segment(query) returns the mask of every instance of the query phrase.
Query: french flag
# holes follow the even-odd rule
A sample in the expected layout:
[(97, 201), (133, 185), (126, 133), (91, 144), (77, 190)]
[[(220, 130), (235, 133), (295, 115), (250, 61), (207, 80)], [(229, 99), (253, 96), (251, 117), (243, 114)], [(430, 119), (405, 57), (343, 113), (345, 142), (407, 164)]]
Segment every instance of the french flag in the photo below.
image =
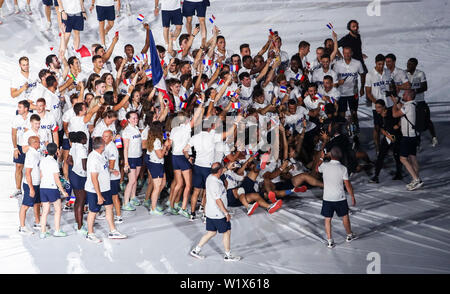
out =
[(148, 61), (148, 55), (145, 53), (141, 53), (142, 58), (143, 60), (147, 59)]
[(201, 103), (202, 105), (202, 100), (198, 98), (197, 97), (196, 103), (200, 105)]
[(281, 99), (279, 98), (277, 98), (276, 102), (276, 106), (277, 104), (279, 106), (281, 103)]
[(187, 107), (187, 102), (181, 102), (180, 105), (180, 109), (186, 109)]
[(239, 68), (239, 66), (237, 65), (231, 65), (230, 67), (230, 71), (233, 72), (238, 72)]
[(130, 85), (132, 82), (132, 80), (130, 79), (124, 79), (123, 82), (125, 85)]
[(58, 125), (54, 124), (56, 125), (52, 128), (52, 132), (57, 132), (59, 129)]
[(330, 97), (331, 102), (334, 104), (336, 101), (337, 100), (333, 97)]
[(223, 64), (217, 63), (215, 63), (215, 66), (217, 69), (220, 65), (221, 70), (223, 68)]
[(145, 17), (141, 14), (139, 14), (137, 18), (137, 19), (139, 22), (143, 22), (143, 21)]
[(228, 91), (226, 95), (227, 96), (232, 97), (236, 96), (236, 92), (232, 91)]
[(232, 104), (232, 108), (235, 109), (240, 109), (241, 105), (240, 102), (235, 102), (233, 103)]
[(214, 24), (215, 18), (215, 17), (213, 14), (210, 19), (209, 17), (209, 21), (213, 24)]
[(145, 73), (148, 78), (152, 78), (152, 70), (151, 69), (147, 69), (146, 71), (145, 69)]
[[(149, 38), (150, 44), (149, 48), (150, 54), (149, 52), (151, 62), (152, 76), (153, 85), (160, 91), (164, 94), (164, 98), (168, 100), (169, 100), (169, 97), (167, 93), (167, 90), (165, 81), (163, 77), (163, 70), (161, 64), (161, 63), (158, 52), (156, 48), (155, 42), (153, 37), (152, 30), (149, 30)], [(173, 104), (171, 108), (171, 111), (173, 111)]]
[(274, 33), (272, 29), (271, 29), (269, 29), (270, 36), (271, 34), (273, 37)]
[(203, 92), (206, 91), (207, 87), (206, 83), (202, 82), (200, 86), (201, 87), (201, 91)]
[(141, 58), (137, 55), (132, 58), (132, 59), (134, 63), (137, 63), (141, 61)]
[(287, 90), (286, 86), (280, 86), (280, 93), (286, 93), (287, 91)]
[(224, 81), (223, 79), (219, 79), (217, 82), (217, 85), (221, 85), (225, 82)]
[(212, 60), (203, 59), (203, 64), (206, 65), (211, 66), (212, 64)]
[(181, 102), (183, 102), (187, 101), (188, 97), (186, 92), (184, 95), (180, 96), (179, 97)]
[(323, 97), (321, 94), (317, 93), (313, 98), (313, 100), (316, 100), (324, 98)]
[(335, 29), (334, 28), (332, 24), (331, 23), (331, 22), (325, 25), (331, 30)]
[(301, 81), (299, 82), (303, 82), (305, 80), (305, 76), (304, 75), (299, 73), (299, 75), (298, 73), (295, 77), (295, 79)]

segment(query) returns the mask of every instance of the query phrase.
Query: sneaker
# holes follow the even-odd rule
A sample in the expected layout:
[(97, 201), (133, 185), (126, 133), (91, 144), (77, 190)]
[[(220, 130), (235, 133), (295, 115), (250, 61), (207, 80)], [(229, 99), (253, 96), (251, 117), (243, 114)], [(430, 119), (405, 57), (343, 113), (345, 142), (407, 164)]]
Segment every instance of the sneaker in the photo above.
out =
[(157, 204), (156, 209), (157, 210), (161, 212), (164, 211), (163, 207), (161, 205)]
[(148, 200), (144, 200), (143, 202), (143, 206), (149, 209), (150, 209), (151, 205), (151, 201), (149, 198)]
[(438, 144), (438, 142), (437, 137), (433, 137), (432, 140), (432, 147), (436, 147)]
[(127, 236), (123, 234), (116, 230), (109, 232), (108, 237), (110, 239), (123, 239), (127, 238)]
[(72, 211), (72, 207), (65, 205), (64, 206), (62, 210), (65, 212), (69, 212)]
[(335, 247), (336, 244), (335, 244), (333, 239), (329, 239), (328, 241), (327, 239), (327, 246), (328, 248), (332, 248)]
[(122, 206), (122, 210), (129, 211), (135, 211), (136, 209), (131, 203), (130, 201), (129, 203), (126, 203), (128, 204)]
[(268, 197), (271, 202), (274, 203), (276, 202), (276, 194), (272, 191), (271, 190), (268, 194)]
[(253, 214), (257, 207), (258, 209), (259, 205), (258, 202), (254, 202), (256, 203), (250, 204), (249, 205), (247, 209), (247, 215), (250, 216)]
[(196, 213), (195, 212), (191, 212), (190, 217), (189, 215), (189, 220), (192, 221), (194, 221), (196, 218)]
[(49, 237), (52, 235), (47, 231), (44, 233), (41, 232), (39, 236), (41, 238), (39, 239), (44, 239)]
[(52, 23), (51, 22), (47, 22), (46, 25), (45, 30), (50, 30), (52, 25)]
[(86, 236), (88, 235), (88, 231), (84, 225), (80, 228), (82, 229), (77, 229), (77, 232), (79, 235)]
[(394, 180), (402, 180), (403, 178), (402, 174), (395, 174), (395, 176), (391, 179)]
[(353, 233), (349, 234), (347, 234), (346, 238), (346, 242), (351, 242), (353, 240), (357, 239), (357, 236)]
[(86, 236), (86, 240), (87, 240), (94, 243), (101, 243), (102, 241), (102, 240), (96, 237), (95, 234), (87, 234)]
[(424, 185), (424, 182), (419, 179), (417, 180), (416, 180), (412, 186), (408, 187), (408, 190), (411, 191), (418, 189)]
[(125, 191), (126, 185), (125, 181), (121, 183), (120, 182), (120, 186), (119, 184), (121, 191)]
[(204, 223), (202, 224), (206, 224), (206, 216), (204, 213), (201, 218), (201, 221)]
[(199, 211), (198, 209), (199, 213), (201, 213), (205, 210), (204, 209), (203, 205), (200, 205), (199, 207)]
[(156, 209), (151, 209), (149, 212), (150, 215), (155, 215), (160, 216), (164, 215), (164, 212), (160, 211), (159, 211)]
[[(144, 182), (144, 180), (142, 179), (138, 179), (137, 185), (138, 187), (142, 187), (142, 186)], [(106, 34), (105, 39), (106, 40), (107, 36)], [(108, 43), (109, 45), (109, 41), (106, 41)]]
[(27, 235), (33, 235), (34, 233), (34, 232), (30, 230), (26, 227), (20, 227), (20, 225), (18, 231), (20, 234)]
[(281, 208), (283, 202), (280, 198), (280, 200), (278, 200), (269, 207), (268, 210), (269, 214), (271, 214), (275, 212)]
[(56, 237), (66, 237), (67, 235), (68, 234), (61, 230), (57, 230), (59, 231), (54, 231), (53, 236)]
[(170, 200), (169, 199), (165, 202), (165, 206), (170, 207)]
[(227, 255), (226, 253), (224, 256), (224, 261), (238, 261), (242, 258), (239, 256), (234, 256), (230, 254)]
[(21, 195), (22, 195), (22, 191), (17, 189), (12, 193), (13, 194), (9, 197), (11, 198), (15, 198)]
[(14, 6), (15, 12), (13, 13), (17, 14), (21, 13), (20, 12), (18, 5), (16, 5)]
[(174, 204), (174, 208), (178, 210), (181, 209), (181, 202), (175, 202)]
[(179, 210), (176, 209), (169, 206), (168, 211), (169, 213), (173, 215), (177, 215), (179, 214)]
[(27, 4), (25, 8), (25, 12), (29, 15), (33, 14), (32, 13), (31, 8), (29, 4)]
[[(41, 225), (36, 223), (33, 224), (33, 229), (35, 230), (39, 230), (40, 232), (41, 228)], [(49, 225), (47, 225), (47, 229), (50, 229)]]
[(141, 202), (135, 197), (131, 199), (130, 202), (133, 206), (140, 206), (141, 204)]
[(379, 182), (379, 178), (376, 176), (372, 177), (369, 181), (369, 183), (374, 183), (378, 184)]
[(204, 259), (205, 257), (206, 256), (200, 255), (200, 252), (198, 252), (194, 249), (193, 248), (190, 252), (190, 255), (196, 258), (200, 259)]
[(117, 224), (121, 224), (123, 223), (123, 219), (122, 216), (114, 216), (114, 223)]
[(178, 214), (186, 218), (190, 218), (191, 216), (187, 210), (188, 209), (181, 209), (181, 207), (178, 211)]
[(300, 193), (299, 192), (303, 193), (307, 191), (307, 186), (304, 185), (300, 187), (295, 187), (292, 191), (296, 193)]
[(116, 16), (119, 17), (120, 17), (120, 9), (116, 10)]
[(106, 215), (105, 211), (101, 210), (97, 215), (96, 218), (102, 220), (106, 219)]

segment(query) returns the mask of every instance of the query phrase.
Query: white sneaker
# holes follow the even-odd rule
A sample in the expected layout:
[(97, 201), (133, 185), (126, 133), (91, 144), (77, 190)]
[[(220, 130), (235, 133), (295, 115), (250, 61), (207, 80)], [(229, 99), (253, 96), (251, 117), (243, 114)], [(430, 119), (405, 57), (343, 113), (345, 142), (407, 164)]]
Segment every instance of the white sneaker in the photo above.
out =
[(346, 238), (346, 242), (351, 242), (353, 240), (357, 239), (357, 236), (352, 232), (351, 234), (347, 234)]
[(33, 14), (32, 13), (30, 5), (27, 4), (25, 8), (25, 12), (29, 15)]
[(438, 142), (437, 137), (433, 137), (432, 140), (432, 147), (436, 147), (438, 144)]
[(408, 190), (411, 191), (415, 190), (423, 186), (424, 184), (424, 182), (419, 179), (412, 182), (414, 183), (411, 186), (407, 187)]
[(328, 248), (332, 248), (335, 247), (336, 244), (335, 244), (333, 239), (329, 239), (328, 241), (327, 239), (327, 246)]
[(22, 195), (22, 191), (17, 189), (12, 193), (13, 194), (9, 197), (11, 198), (15, 198), (21, 195)]
[(116, 230), (109, 232), (108, 237), (110, 239), (123, 239), (127, 238), (127, 236), (123, 234)]
[(123, 223), (123, 219), (122, 216), (115, 216), (114, 219), (114, 223), (117, 224), (121, 224)]
[(34, 233), (34, 232), (25, 227), (20, 227), (20, 225), (18, 231), (20, 234), (27, 235), (33, 235)]
[(100, 243), (103, 241), (101, 240), (94, 235), (96, 234), (87, 234), (86, 236), (86, 240), (87, 240), (94, 243)]
[(242, 258), (239, 256), (234, 256), (231, 254), (225, 254), (224, 257), (224, 261), (238, 261)]
[(47, 22), (45, 29), (46, 30), (50, 30), (51, 29), (52, 23), (51, 22)]
[(14, 6), (15, 12), (13, 13), (17, 14), (21, 13), (20, 12), (18, 5), (16, 5)]
[(206, 257), (202, 255), (199, 255), (201, 254), (194, 249), (196, 248), (193, 249), (190, 251), (190, 255), (196, 258), (200, 259), (204, 259)]
[(105, 210), (104, 212), (103, 210), (99, 212), (96, 217), (98, 219), (103, 220), (107, 217), (106, 216)]

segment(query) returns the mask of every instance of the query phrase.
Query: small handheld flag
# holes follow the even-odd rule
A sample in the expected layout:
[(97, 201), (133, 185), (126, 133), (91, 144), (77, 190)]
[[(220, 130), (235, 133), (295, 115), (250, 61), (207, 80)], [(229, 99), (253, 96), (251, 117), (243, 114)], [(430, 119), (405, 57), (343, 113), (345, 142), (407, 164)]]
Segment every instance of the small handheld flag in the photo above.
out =
[(145, 53), (141, 53), (142, 58), (143, 60), (147, 59), (148, 61), (148, 55)]
[(180, 96), (179, 97), (181, 102), (183, 102), (187, 101), (188, 97), (186, 92), (184, 95)]
[(298, 73), (295, 77), (295, 79), (301, 81), (299, 82), (303, 82), (305, 80), (305, 76), (304, 75), (299, 73), (299, 75)]
[(308, 62), (306, 62), (307, 68), (310, 69), (310, 63)]
[(237, 96), (237, 93), (233, 91), (228, 91), (226, 94), (226, 96), (233, 97)]
[(224, 83), (224, 80), (223, 79), (220, 79), (217, 81), (217, 85), (220, 85)]
[(186, 109), (187, 107), (187, 102), (181, 102), (180, 105), (181, 110), (182, 109)]
[(232, 104), (232, 108), (235, 109), (240, 109), (241, 105), (240, 102), (235, 102), (233, 103)]
[(322, 103), (320, 107), (321, 111), (325, 111), (325, 105), (323, 104)]
[(152, 78), (152, 70), (150, 69), (146, 69), (148, 70), (145, 70), (146, 75), (148, 78)]
[(132, 58), (132, 59), (134, 63), (137, 63), (141, 61), (141, 58), (137, 55)]
[(203, 81), (200, 86), (201, 87), (201, 91), (203, 92), (206, 91), (207, 87), (207, 86)]
[(52, 132), (57, 132), (59, 128), (58, 125), (54, 124), (56, 125), (52, 128)]
[(277, 98), (276, 103), (276, 104), (278, 107), (281, 103), (281, 99), (279, 98)]
[(137, 19), (139, 22), (143, 22), (143, 21), (145, 17), (141, 14), (139, 14), (137, 18)]
[(213, 14), (210, 19), (209, 17), (209, 20), (213, 25), (215, 21), (215, 17)]
[(120, 138), (118, 138), (114, 140), (115, 144), (117, 148), (121, 148), (123, 147), (122, 143), (122, 139)]
[(203, 64), (206, 65), (211, 66), (212, 64), (212, 60), (203, 59)]
[(331, 23), (331, 22), (325, 25), (329, 28), (329, 29), (334, 31), (334, 28), (332, 24)]
[(272, 29), (271, 29), (269, 29), (270, 36), (271, 34), (273, 37), (274, 33)]
[(337, 100), (333, 97), (330, 97), (331, 102), (334, 104), (336, 101)]
[(321, 94), (317, 93), (313, 98), (313, 100), (316, 100), (324, 98), (323, 97)]
[(230, 71), (233, 72), (238, 72), (239, 70), (239, 66), (237, 65), (231, 65), (230, 67)]
[(287, 90), (286, 86), (280, 86), (280, 93), (286, 93), (287, 91)]
[(196, 103), (200, 105), (202, 104), (202, 100), (198, 98), (197, 97)]
[(125, 85), (131, 85), (132, 81), (131, 79), (124, 79), (123, 82)]
[(178, 49), (177, 53), (182, 53), (183, 51), (183, 49), (179, 50)]
[(70, 204), (68, 205), (73, 205), (75, 202), (75, 196), (72, 195), (70, 198), (68, 203)]
[(119, 36), (119, 32), (117, 30), (115, 33), (115, 36), (119, 37), (117, 36)]

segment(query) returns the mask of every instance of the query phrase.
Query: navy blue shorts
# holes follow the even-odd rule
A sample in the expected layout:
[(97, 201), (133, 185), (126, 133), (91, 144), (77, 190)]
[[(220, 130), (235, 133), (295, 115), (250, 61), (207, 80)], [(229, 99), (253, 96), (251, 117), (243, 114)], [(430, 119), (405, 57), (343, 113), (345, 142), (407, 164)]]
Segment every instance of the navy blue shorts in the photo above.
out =
[(13, 155), (13, 161), (13, 162), (18, 164), (22, 164), (23, 166), (25, 159), (25, 153), (23, 153), (22, 146), (17, 145), (17, 147), (19, 151), (19, 155), (17, 159), (16, 160)]
[(150, 173), (152, 178), (163, 178), (164, 176), (164, 165), (160, 163), (155, 163), (148, 160), (146, 160), (147, 169), (148, 169)]
[(196, 14), (197, 17), (205, 17), (207, 7), (203, 1), (201, 2), (196, 2), (184, 1), (182, 6), (183, 16), (188, 17), (190, 17)]
[(114, 6), (96, 6), (97, 17), (98, 21), (103, 21), (107, 20), (110, 21), (114, 21), (115, 19), (115, 11)]
[(327, 218), (332, 218), (334, 214), (335, 211), (338, 216), (338, 217), (342, 217), (348, 214), (349, 207), (348, 206), (347, 200), (337, 201), (338, 202), (327, 201), (323, 200), (323, 203), (321, 211), (321, 215)]
[(130, 169), (136, 169), (136, 167), (138, 167), (142, 166), (142, 157), (138, 157), (140, 158), (128, 158), (128, 162), (130, 167)]
[[(356, 96), (341, 96), (338, 101), (338, 112), (346, 112), (348, 109), (349, 107), (350, 111), (357, 111), (358, 107), (358, 100), (360, 100), (354, 97)], [(348, 108), (347, 106), (348, 103)]]
[(192, 168), (191, 164), (190, 163), (186, 158), (184, 155), (172, 155), (172, 162), (173, 170), (180, 170), (182, 171), (187, 170)]
[(71, 146), (70, 148), (70, 144), (69, 139), (63, 139), (62, 142), (62, 149), (65, 150), (70, 150)]
[(113, 204), (112, 200), (112, 196), (111, 191), (107, 191), (101, 193), (103, 197), (105, 200), (102, 205), (99, 205), (98, 204), (98, 198), (96, 193), (87, 192), (87, 199), (89, 210), (89, 211), (94, 212), (99, 212), (101, 207), (101, 206), (105, 205), (109, 205)]
[(249, 178), (247, 177), (246, 176), (241, 184), (241, 187), (245, 190), (245, 194), (256, 193), (257, 193), (254, 188), (255, 181), (253, 181)]
[(111, 195), (118, 195), (118, 194), (120, 190), (120, 179), (116, 179), (118, 180), (111, 180), (110, 183), (111, 188), (110, 192), (111, 190)]
[(292, 181), (280, 181), (282, 182), (275, 183), (275, 190), (279, 191), (284, 190), (290, 190), (294, 188), (294, 187), (291, 182)]
[(41, 202), (50, 202), (52, 203), (60, 199), (60, 192), (56, 189), (41, 188), (40, 191), (40, 198)]
[(417, 151), (418, 141), (417, 137), (402, 137), (400, 143), (400, 156), (405, 157), (409, 157), (407, 156), (411, 155), (415, 156)]
[(235, 198), (233, 193), (232, 189), (228, 189), (230, 190), (227, 190), (227, 198), (228, 206), (231, 207), (238, 207), (242, 206), (242, 204), (239, 199)]
[(35, 204), (41, 203), (40, 196), (40, 189), (39, 185), (33, 186), (35, 191), (35, 195), (34, 197), (30, 197), (30, 190), (28, 184), (23, 183), (23, 196), (22, 205), (28, 206), (31, 207)]
[(56, 0), (44, 0), (42, 1), (45, 6), (59, 6), (58, 1)]
[(83, 31), (84, 29), (84, 20), (81, 14), (77, 15), (67, 16), (67, 20), (63, 20), (61, 21), (65, 24), (66, 28), (65, 32), (68, 33), (72, 32), (72, 30)]
[(85, 184), (87, 177), (82, 177), (78, 175), (75, 173), (70, 169), (69, 172), (69, 180), (71, 184), (72, 189), (77, 190), (84, 190)]
[(211, 168), (202, 167), (195, 165), (193, 167), (193, 187), (196, 188), (205, 189), (206, 178), (210, 175), (211, 169)]
[(170, 27), (171, 23), (173, 25), (183, 25), (182, 18), (183, 20), (183, 14), (182, 16), (181, 7), (180, 9), (174, 10), (163, 10), (161, 11), (162, 19), (162, 23), (163, 27)]
[(227, 222), (226, 219), (227, 218), (217, 219), (211, 219), (207, 217), (206, 220), (206, 230), (208, 231), (212, 231), (216, 232), (217, 231), (220, 233), (224, 233), (231, 229), (231, 222)]

